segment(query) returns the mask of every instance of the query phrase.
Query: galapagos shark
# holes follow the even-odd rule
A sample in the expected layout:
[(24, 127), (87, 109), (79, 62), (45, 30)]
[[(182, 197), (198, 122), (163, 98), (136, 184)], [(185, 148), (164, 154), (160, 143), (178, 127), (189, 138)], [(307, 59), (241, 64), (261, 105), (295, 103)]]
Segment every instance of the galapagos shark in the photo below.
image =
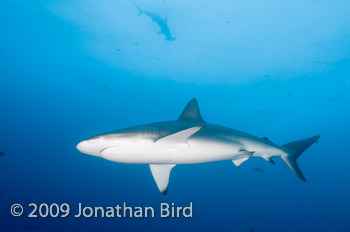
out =
[(157, 23), (160, 28), (159, 34), (164, 34), (165, 38), (165, 40), (169, 41), (173, 41), (177, 38), (171, 36), (170, 30), (168, 26), (168, 19), (167, 17), (163, 18), (156, 14), (148, 11), (143, 10), (140, 8), (134, 3), (134, 4), (138, 11), (138, 16), (142, 15), (143, 14), (151, 18), (153, 23), (154, 22)]
[(145, 124), (95, 136), (78, 143), (77, 148), (80, 152), (99, 157), (115, 162), (133, 164), (149, 164), (152, 175), (160, 192), (166, 195), (168, 188), (169, 179), (172, 168), (179, 164), (192, 164), (230, 160), (238, 167), (251, 157), (261, 157), (274, 164), (273, 157), (280, 157), (288, 166), (301, 180), (306, 181), (306, 180), (296, 162), (298, 158), (305, 150), (320, 138), (316, 136), (279, 146), (269, 141), (266, 137), (260, 138), (240, 131), (217, 125), (212, 124), (205, 122), (201, 116), (198, 104), (196, 99), (192, 99), (186, 106), (179, 118), (177, 120)]

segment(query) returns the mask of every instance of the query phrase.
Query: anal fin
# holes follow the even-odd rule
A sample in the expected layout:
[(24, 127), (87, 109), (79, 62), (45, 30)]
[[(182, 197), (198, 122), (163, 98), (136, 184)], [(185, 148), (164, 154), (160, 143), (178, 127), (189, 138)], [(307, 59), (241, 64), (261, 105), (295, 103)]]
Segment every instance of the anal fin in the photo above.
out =
[(273, 161), (272, 157), (267, 158), (265, 159), (272, 164), (275, 164), (274, 159)]

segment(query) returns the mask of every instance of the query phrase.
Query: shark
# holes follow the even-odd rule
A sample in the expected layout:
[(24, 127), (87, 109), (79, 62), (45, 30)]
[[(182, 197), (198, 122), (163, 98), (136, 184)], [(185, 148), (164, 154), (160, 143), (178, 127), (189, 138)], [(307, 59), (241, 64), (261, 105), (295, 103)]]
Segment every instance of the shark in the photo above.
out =
[(107, 160), (121, 163), (134, 164), (149, 164), (150, 169), (159, 191), (165, 195), (167, 194), (170, 175), (172, 170), (176, 165), (185, 164), (194, 164), (230, 160), (238, 167), (240, 166), (251, 157), (260, 157), (274, 164), (273, 157), (280, 157), (295, 174), (302, 180), (307, 182), (296, 161), (305, 150), (318, 141), (320, 136), (316, 136), (279, 146), (272, 142), (267, 137), (262, 138), (243, 132), (226, 127), (209, 123), (203, 120), (200, 111), (197, 100), (190, 100), (177, 120), (159, 122), (141, 125), (106, 133), (89, 138), (78, 143), (76, 147), (79, 151), (86, 154), (103, 158)]
[(134, 3), (134, 4), (138, 11), (138, 16), (142, 15), (143, 14), (151, 18), (152, 22), (153, 22), (157, 23), (160, 28), (160, 32), (159, 30), (158, 34), (164, 34), (165, 38), (165, 40), (169, 41), (173, 41), (177, 38), (173, 37), (172, 37), (168, 24), (168, 19), (167, 17), (163, 18), (160, 16), (154, 13), (147, 11), (143, 10), (140, 8)]

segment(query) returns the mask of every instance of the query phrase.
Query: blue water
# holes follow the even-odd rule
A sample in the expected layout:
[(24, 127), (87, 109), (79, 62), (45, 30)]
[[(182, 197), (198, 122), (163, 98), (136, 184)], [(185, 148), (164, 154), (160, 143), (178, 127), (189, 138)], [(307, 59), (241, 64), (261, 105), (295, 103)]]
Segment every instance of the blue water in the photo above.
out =
[[(0, 150), (4, 155), (0, 156), (0, 231), (238, 231), (271, 232), (276, 231), (350, 231), (350, 154), (349, 150), (350, 128), (350, 2), (317, 0), (299, 1), (173, 1), (135, 1), (141, 8), (168, 18), (168, 25), (176, 40), (167, 42), (155, 22), (145, 15), (138, 16), (132, 1), (65, 1), (5, 0), (0, 3)], [(140, 124), (177, 119), (188, 101), (194, 97), (198, 100), (203, 119), (208, 122), (233, 128), (261, 137), (267, 137), (278, 145), (317, 135), (321, 136), (319, 143), (312, 146), (297, 160), (308, 182), (304, 183), (294, 175), (279, 158), (275, 166), (259, 158), (251, 158), (238, 169), (230, 161), (193, 165), (179, 165), (173, 169), (167, 196), (160, 195), (147, 165), (132, 165), (115, 163), (81, 153), (74, 148), (78, 142), (93, 135)], [(71, 215), (66, 218), (28, 218), (30, 203), (69, 204), (75, 211), (79, 202), (89, 206), (113, 206), (125, 202), (131, 206), (153, 206), (157, 211), (160, 203), (169, 202), (183, 207), (193, 202), (193, 218), (81, 218), (75, 218)], [(11, 216), (10, 208), (15, 202), (24, 205), (24, 214), (20, 217)]]

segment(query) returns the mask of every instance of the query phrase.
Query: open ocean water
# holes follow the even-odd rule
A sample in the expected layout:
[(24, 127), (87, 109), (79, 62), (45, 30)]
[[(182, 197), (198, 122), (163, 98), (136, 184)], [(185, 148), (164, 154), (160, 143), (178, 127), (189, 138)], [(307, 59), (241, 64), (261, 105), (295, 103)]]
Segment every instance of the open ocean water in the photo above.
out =
[[(55, 0), (1, 0), (0, 6), (0, 231), (161, 231), (308, 232), (350, 232), (350, 0), (302, 0), (286, 1), (268, 0), (228, 1), (191, 0), (187, 1), (163, 0), (150, 1), (142, 0), (61, 1)], [(177, 119), (188, 101), (197, 98), (203, 120), (269, 139), (279, 145), (320, 134), (319, 143), (313, 145), (299, 158), (298, 163), (306, 178), (306, 183), (295, 176), (281, 159), (275, 158), (275, 166), (260, 158), (251, 158), (238, 168), (229, 161), (190, 165), (178, 165), (172, 171), (167, 196), (160, 194), (147, 164), (120, 164), (80, 153), (76, 148), (77, 143), (93, 135), (146, 123)], [(138, 218), (74, 217), (78, 210), (78, 203), (91, 207), (106, 207), (124, 204), (134, 207), (154, 207), (156, 214), (154, 218)], [(161, 218), (158, 212), (161, 202), (184, 207), (193, 202), (193, 217)], [(12, 216), (11, 209), (12, 204), (21, 204), (24, 210), (22, 216)], [(60, 208), (58, 217), (45, 216), (45, 204), (57, 211), (56, 204)], [(34, 207), (31, 203), (37, 204), (36, 218), (28, 217)], [(65, 203), (70, 206), (70, 215), (61, 217), (67, 209)]]

